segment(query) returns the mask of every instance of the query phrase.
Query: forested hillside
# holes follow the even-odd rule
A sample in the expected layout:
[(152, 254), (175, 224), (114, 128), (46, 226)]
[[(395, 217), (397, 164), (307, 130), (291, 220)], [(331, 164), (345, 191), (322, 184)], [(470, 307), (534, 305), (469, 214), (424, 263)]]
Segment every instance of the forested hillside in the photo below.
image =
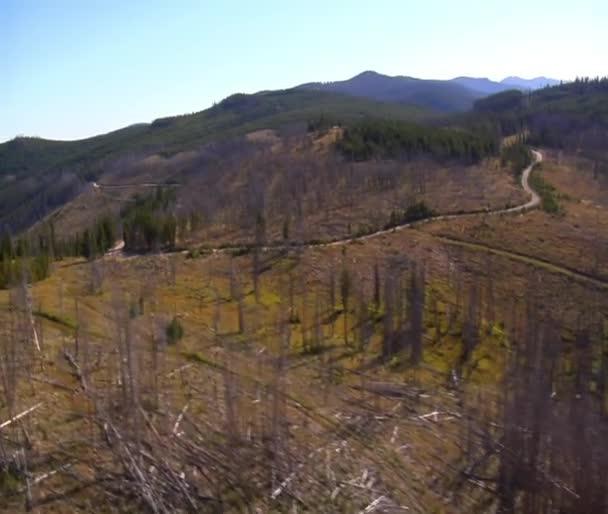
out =
[(400, 158), (411, 158), (427, 155), (442, 161), (454, 161), (469, 164), (478, 163), (482, 158), (495, 155), (500, 142), (490, 133), (474, 134), (462, 130), (427, 127), (399, 122), (392, 122), (380, 120), (366, 120), (354, 124), (346, 128), (344, 135), (337, 144), (339, 150), (348, 158), (354, 160), (367, 160), (371, 158), (393, 159)]
[[(463, 153), (468, 153), (467, 160), (473, 162), (496, 151), (496, 142), (499, 136), (528, 130), (529, 143), (557, 147), (582, 153), (596, 160), (598, 169), (605, 167), (606, 103), (606, 80), (584, 80), (527, 93), (514, 90), (477, 100), (473, 111), (465, 115), (438, 118), (415, 104), (421, 104), (416, 93), (407, 97), (408, 105), (397, 90), (393, 79), (368, 72), (349, 82), (349, 96), (319, 90), (341, 91), (340, 82), (321, 86), (309, 85), (291, 90), (258, 93), (254, 95), (234, 94), (207, 110), (192, 114), (159, 119), (150, 124), (139, 124), (104, 135), (78, 141), (51, 141), (35, 138), (17, 138), (0, 146), (0, 225), (13, 232), (22, 230), (77, 196), (93, 181), (118, 168), (153, 155), (168, 157), (191, 150), (197, 151), (207, 143), (231, 139), (261, 129), (278, 129), (280, 134), (302, 135), (308, 130), (326, 130), (335, 124), (348, 126), (341, 150), (359, 161), (373, 156), (394, 157), (399, 153), (432, 154), (442, 159), (456, 156), (462, 161)], [(362, 118), (398, 120), (450, 127), (451, 134), (413, 127), (403, 139), (405, 129), (399, 128), (400, 136), (385, 134), (379, 136), (383, 141), (378, 144), (360, 122)], [(398, 103), (381, 102), (365, 99), (368, 87), (382, 90), (382, 94), (370, 96)], [(432, 94), (433, 88), (408, 79), (403, 84), (417, 84), (423, 94)], [(452, 81), (451, 87), (465, 87)], [(451, 95), (443, 91), (445, 99)]]
[(155, 154), (167, 156), (189, 150), (197, 150), (208, 142), (232, 138), (259, 129), (280, 129), (289, 133), (305, 133), (309, 121), (323, 118), (333, 123), (346, 122), (365, 116), (379, 116), (394, 119), (424, 119), (428, 114), (419, 107), (406, 105), (392, 106), (368, 100), (321, 92), (287, 90), (272, 92), (264, 92), (254, 95), (234, 95), (206, 110), (193, 114), (159, 119), (150, 124), (136, 125), (100, 136), (76, 141), (52, 141), (35, 138), (18, 138), (0, 145), (0, 226), (15, 231), (20, 231), (73, 198), (90, 182), (103, 176), (108, 170), (132, 160)]
[(301, 130), (309, 119), (323, 115), (345, 122), (367, 115), (400, 119), (417, 119), (426, 117), (425, 109), (411, 105), (397, 107), (363, 99), (355, 99), (337, 94), (307, 91), (285, 90), (286, 91), (263, 92), (254, 95), (234, 94), (210, 108), (196, 113), (158, 119), (150, 124), (140, 124), (88, 139), (72, 141), (54, 141), (37, 138), (19, 137), (0, 145), (0, 176), (28, 174), (42, 172), (64, 166), (83, 166), (117, 154), (155, 151), (173, 153), (198, 147), (209, 140), (241, 134), (261, 128), (293, 128), (294, 123)]
[(608, 157), (606, 142), (608, 135), (608, 78), (601, 79), (578, 79), (573, 82), (539, 90), (531, 93), (523, 93), (516, 91), (509, 91), (477, 101), (474, 108), (476, 114), (487, 117), (498, 124), (502, 133), (507, 134), (522, 131), (529, 131), (529, 143), (536, 145), (553, 147), (580, 154), (597, 160), (599, 166), (604, 166)]
[[(231, 96), (206, 111), (189, 115), (159, 119), (148, 125), (137, 125), (104, 135), (80, 141), (64, 142), (20, 137), (0, 146), (0, 176), (3, 186), (0, 190), (0, 222), (5, 232), (16, 233), (64, 206), (79, 195), (88, 195), (93, 181), (127, 183), (141, 181), (161, 184), (169, 182), (187, 183), (200, 173), (204, 174), (196, 182), (214, 183), (215, 198), (206, 198), (208, 214), (214, 211), (217, 198), (230, 197), (233, 186), (226, 182), (217, 190), (221, 178), (216, 175), (231, 159), (249, 163), (262, 147), (277, 153), (277, 142), (291, 137), (308, 146), (312, 134), (322, 135), (336, 126), (343, 126), (331, 136), (335, 141), (328, 153), (352, 162), (375, 160), (412, 161), (427, 158), (439, 165), (473, 166), (498, 155), (501, 136), (517, 133), (524, 134), (530, 144), (550, 146), (585, 155), (594, 159), (597, 173), (605, 169), (605, 137), (608, 124), (606, 110), (606, 80), (580, 80), (573, 83), (528, 93), (508, 91), (476, 101), (474, 110), (464, 115), (437, 118), (416, 107), (377, 102), (349, 96), (302, 89)], [(244, 135), (274, 128), (275, 143), (247, 141)], [(97, 210), (102, 191), (86, 216), (90, 224), (107, 214)], [(260, 204), (257, 193), (246, 195), (243, 205)], [(513, 169), (520, 169), (522, 161), (518, 159)], [(387, 222), (378, 220), (380, 227)]]

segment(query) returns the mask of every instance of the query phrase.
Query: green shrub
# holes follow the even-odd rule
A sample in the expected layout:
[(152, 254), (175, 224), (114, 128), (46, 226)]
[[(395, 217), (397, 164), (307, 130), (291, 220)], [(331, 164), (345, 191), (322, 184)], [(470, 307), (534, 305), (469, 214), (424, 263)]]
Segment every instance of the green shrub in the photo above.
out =
[(248, 246), (244, 246), (236, 248), (235, 248), (229, 251), (231, 256), (236, 257), (244, 256), (250, 253), (252, 249), (252, 247)]
[(178, 317), (173, 317), (172, 321), (167, 326), (166, 332), (168, 343), (172, 345), (177, 343), (184, 335), (184, 331), (183, 327), (177, 318)]
[(187, 254), (186, 255), (186, 259), (196, 259), (205, 257), (209, 256), (212, 252), (207, 248), (202, 247), (200, 248), (195, 248), (188, 250)]
[(518, 177), (522, 172), (532, 161), (532, 156), (527, 146), (522, 143), (518, 142), (513, 144), (507, 145), (502, 148), (500, 156), (500, 161), (502, 166), (509, 166), (512, 172)]
[(496, 153), (498, 145), (496, 138), (489, 132), (475, 134), (459, 129), (422, 126), (411, 123), (391, 120), (365, 119), (348, 127), (341, 139), (336, 142), (336, 147), (348, 160), (363, 161), (375, 158), (386, 159), (409, 159), (423, 155), (431, 155), (437, 159), (445, 161), (454, 160), (470, 164), (479, 162), (483, 158)]
[(541, 206), (544, 211), (550, 214), (563, 214), (563, 207), (559, 204), (558, 199), (559, 194), (552, 185), (545, 181), (538, 173), (535, 173), (530, 176), (530, 186), (538, 193), (541, 198)]
[(431, 209), (422, 201), (408, 206), (405, 210), (399, 211), (392, 211), (388, 222), (384, 226), (385, 230), (408, 223), (423, 220), (435, 216), (435, 212)]
[(208, 253), (200, 249), (195, 248), (188, 250), (188, 251), (186, 255), (186, 259), (197, 259), (204, 256)]
[(14, 494), (19, 491), (21, 481), (18, 475), (10, 465), (9, 469), (0, 471), (0, 491), (5, 495), (9, 495)]

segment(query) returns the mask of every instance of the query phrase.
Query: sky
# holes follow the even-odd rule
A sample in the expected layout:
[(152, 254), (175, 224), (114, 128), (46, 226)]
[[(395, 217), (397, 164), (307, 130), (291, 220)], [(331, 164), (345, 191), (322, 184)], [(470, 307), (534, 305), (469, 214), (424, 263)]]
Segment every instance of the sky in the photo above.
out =
[(252, 93), (262, 90), (287, 88), (304, 82), (342, 80), (368, 69), (391, 75), (446, 79), (464, 75), (499, 80), (510, 74), (530, 78), (541, 75), (564, 80), (608, 74), (608, 37), (605, 32), (608, 21), (608, 0), (510, 0), (504, 3), (491, 0), (276, 0), (197, 0), (0, 0), (0, 143), (21, 134), (56, 139), (78, 139), (166, 116), (199, 111), (235, 92)]

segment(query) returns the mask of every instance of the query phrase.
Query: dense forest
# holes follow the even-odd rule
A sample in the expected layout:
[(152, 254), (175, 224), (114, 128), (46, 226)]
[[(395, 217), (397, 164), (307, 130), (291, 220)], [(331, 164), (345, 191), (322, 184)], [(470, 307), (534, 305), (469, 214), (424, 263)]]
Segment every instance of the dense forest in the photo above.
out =
[(337, 142), (337, 148), (349, 159), (361, 161), (374, 158), (383, 159), (411, 159), (415, 157), (427, 155), (442, 161), (452, 160), (470, 164), (477, 163), (483, 158), (495, 154), (498, 147), (498, 141), (491, 135), (476, 135), (457, 129), (434, 128), (406, 123), (383, 120), (370, 119), (358, 122), (347, 127), (342, 138)]
[(158, 188), (153, 196), (136, 196), (133, 203), (127, 206), (121, 213), (125, 249), (131, 251), (148, 251), (164, 249), (173, 249), (176, 241), (177, 221), (176, 216), (171, 210), (175, 202), (175, 192), (171, 189)]
[(501, 150), (500, 157), (501, 165), (505, 166), (509, 166), (514, 174), (519, 174), (529, 165), (532, 160), (529, 148), (523, 141), (518, 141), (511, 144), (505, 144)]
[(41, 280), (49, 276), (53, 258), (53, 248), (49, 239), (41, 237), (31, 241), (27, 239), (19, 239), (14, 245), (9, 234), (5, 233), (0, 240), (0, 290), (16, 284), (22, 281), (26, 283)]
[(56, 232), (53, 223), (44, 224), (36, 233), (22, 235), (15, 239), (6, 231), (0, 239), (0, 289), (7, 288), (21, 282), (30, 283), (42, 280), (50, 275), (52, 268), (52, 263), (70, 257), (83, 257), (89, 260), (94, 260), (104, 255), (113, 245), (117, 236), (116, 221), (105, 217), (83, 232), (69, 237), (61, 237)]
[(608, 159), (605, 142), (608, 135), (608, 78), (581, 78), (569, 83), (528, 93), (516, 91), (508, 91), (477, 101), (469, 121), (474, 122), (485, 117), (493, 122), (504, 135), (527, 131), (529, 145), (546, 146), (579, 153), (596, 160), (603, 170)]

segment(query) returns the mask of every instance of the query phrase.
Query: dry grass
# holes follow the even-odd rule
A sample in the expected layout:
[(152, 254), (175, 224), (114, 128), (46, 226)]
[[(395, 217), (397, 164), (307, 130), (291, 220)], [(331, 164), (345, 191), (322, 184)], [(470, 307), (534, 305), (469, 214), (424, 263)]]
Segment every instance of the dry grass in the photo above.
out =
[(550, 262), (608, 280), (608, 205), (606, 201), (606, 184), (593, 177), (592, 173), (562, 164), (558, 165), (550, 156), (543, 164), (541, 171), (535, 171), (556, 188), (558, 200), (564, 214), (552, 215), (539, 211), (516, 216), (490, 216), (430, 223), (422, 229), (433, 234), (442, 235), (468, 242), (479, 243), (503, 250), (512, 251)]
[[(421, 159), (410, 162), (384, 162), (346, 163), (332, 153), (331, 146), (342, 130), (336, 128), (319, 137), (281, 139), (272, 131), (259, 131), (248, 135), (249, 142), (262, 146), (244, 162), (229, 155), (200, 165), (194, 152), (181, 153), (169, 158), (154, 156), (140, 160), (136, 157), (105, 171), (99, 183), (110, 184), (128, 184), (163, 183), (173, 177), (183, 185), (177, 189), (176, 212), (181, 215), (197, 209), (203, 213), (203, 228), (182, 238), (180, 244), (221, 245), (252, 240), (256, 207), (249, 207), (252, 212), (246, 213), (246, 205), (260, 202), (265, 213), (268, 239), (282, 241), (284, 221), (289, 218), (291, 237), (308, 240), (333, 239), (381, 228), (387, 223), (393, 211), (401, 211), (411, 204), (422, 201), (439, 214), (473, 210), (504, 208), (524, 202), (526, 197), (510, 172), (500, 168), (496, 160), (490, 159), (477, 166), (440, 165), (431, 160)], [(88, 186), (82, 194), (49, 217), (54, 222), (56, 234), (70, 234), (83, 231), (105, 215), (116, 216), (135, 194), (151, 194), (151, 188), (101, 189)], [(295, 201), (290, 190), (296, 186), (301, 201), (303, 221), (297, 226)], [(210, 171), (219, 167), (221, 171), (213, 179), (209, 178)], [(381, 185), (390, 176), (388, 184)]]
[[(80, 337), (89, 343), (89, 362), (102, 354), (101, 367), (90, 375), (93, 382), (104, 384), (108, 354), (115, 344), (115, 305), (118, 297), (124, 310), (139, 305), (142, 296), (144, 312), (131, 320), (136, 347), (143, 352), (154, 334), (158, 335), (175, 314), (186, 329), (184, 339), (167, 351), (162, 384), (163, 406), (172, 421), (187, 403), (190, 415), (221, 431), (225, 429), (224, 368), (238, 378), (238, 396), (234, 404), (238, 417), (236, 429), (242, 435), (254, 430), (261, 412), (256, 391), (273, 383), (274, 375), (271, 357), (279, 352), (277, 321), (288, 306), (288, 276), (294, 277), (294, 299), (299, 321), (290, 326), (291, 336), (286, 356), (287, 370), (283, 391), (288, 397), (286, 416), (289, 421), (290, 446), (306, 480), (293, 482), (290, 491), (307, 491), (307, 500), (315, 512), (358, 512), (384, 492), (393, 504), (405, 505), (414, 513), (458, 509), (431, 486), (438, 477), (446, 478), (459, 457), (460, 408), (446, 383), (461, 351), (461, 329), (446, 332), (448, 313), (458, 302), (452, 273), (456, 267), (463, 275), (463, 284), (481, 280), (490, 268), (496, 297), (496, 326), (484, 336), (467, 369), (467, 389), (473, 398), (490, 398), (500, 378), (508, 340), (498, 321), (509, 323), (514, 308), (523, 313), (527, 293), (533, 291), (546, 310), (574, 328), (581, 307), (608, 312), (606, 295), (592, 295), (586, 285), (522, 262), (512, 262), (465, 248), (455, 249), (418, 230), (406, 230), (361, 243), (350, 244), (345, 248), (313, 248), (291, 256), (267, 252), (263, 256), (267, 270), (261, 276), (260, 303), (256, 303), (252, 289), (250, 255), (234, 259), (245, 296), (245, 332), (238, 333), (237, 302), (231, 298), (229, 275), (231, 260), (227, 254), (189, 260), (182, 254), (104, 259), (104, 282), (101, 293), (89, 293), (89, 264), (78, 259), (59, 263), (52, 277), (33, 286), (33, 297), (44, 332), (44, 354), (30, 384), (23, 383), (18, 402), (22, 409), (41, 401), (44, 406), (28, 420), (28, 432), (34, 444), (31, 454), (41, 458), (36, 474), (53, 468), (42, 456), (67, 454), (78, 466), (80, 477), (92, 476), (92, 464), (104, 456), (103, 450), (90, 460), (90, 441), (96, 430), (89, 417), (93, 408), (61, 355), (62, 348), (74, 348), (74, 325), (80, 321)], [(373, 263), (404, 258), (425, 263), (428, 272), (424, 351), (421, 367), (409, 368), (406, 356), (394, 359), (385, 367), (374, 363), (381, 347), (381, 329), (378, 325), (365, 352), (342, 345), (342, 312), (338, 298), (332, 322), (323, 325), (324, 352), (309, 355), (303, 349), (303, 328), (310, 327), (316, 301), (326, 306), (328, 272), (344, 263), (354, 272), (355, 289), (370, 298)], [(94, 488), (42, 508), (40, 512), (90, 511), (100, 490)], [(38, 499), (75, 481), (64, 473), (55, 481), (46, 482), (34, 491)], [(222, 309), (217, 334), (213, 332), (216, 292)], [(360, 488), (365, 470), (375, 478), (372, 489)], [(279, 512), (290, 509), (290, 500), (281, 497), (273, 506)], [(8, 321), (6, 292), (0, 294), (1, 315)], [(18, 512), (23, 506), (19, 497), (8, 500), (11, 509)], [(346, 484), (327, 478), (327, 465)], [(261, 508), (269, 507), (262, 496), (256, 500)], [(472, 497), (460, 505), (466, 513)], [(149, 370), (141, 375), (144, 381), (150, 378)], [(443, 414), (424, 417), (437, 410)], [(543, 289), (534, 287), (542, 279)]]
[[(184, 338), (165, 352), (161, 384), (162, 408), (153, 421), (171, 427), (186, 404), (190, 416), (216, 438), (207, 442), (216, 443), (227, 433), (226, 369), (236, 382), (237, 397), (231, 404), (238, 415), (232, 427), (249, 443), (261, 432), (260, 422), (271, 410), (270, 392), (277, 379), (276, 357), (281, 354), (281, 324), (290, 308), (290, 280), (296, 317), (289, 325), (289, 345), (284, 349), (286, 368), (281, 390), (286, 400), (284, 428), (291, 462), (285, 469), (298, 469), (298, 477), (276, 500), (269, 501), (270, 490), (259, 491), (252, 505), (266, 511), (286, 512), (303, 503), (310, 512), (360, 512), (381, 495), (412, 512), (467, 512), (484, 491), (478, 487), (458, 501), (446, 496), (459, 465), (464, 407), (449, 382), (462, 352), (463, 311), (470, 284), (478, 284), (483, 330), (480, 343), (464, 370), (467, 380), (458, 394), (469, 395), (468, 415), (495, 416), (492, 410), (511, 341), (508, 329), (515, 333), (530, 301), (542, 306), (544, 315), (562, 321), (565, 340), (568, 345), (582, 313), (597, 312), (608, 318), (608, 298), (604, 290), (550, 266), (538, 266), (533, 259), (517, 259), (473, 245), (455, 245), (436, 237), (436, 233), (525, 253), (599, 274), (606, 273), (608, 228), (603, 201), (590, 177), (573, 179), (572, 170), (549, 160), (542, 174), (562, 192), (572, 184), (572, 199), (562, 198), (566, 214), (557, 218), (537, 211), (520, 216), (467, 219), (430, 224), (339, 247), (309, 248), (297, 253), (264, 252), (258, 303), (253, 292), (251, 254), (234, 258), (221, 253), (190, 260), (181, 254), (105, 258), (96, 264), (104, 267), (101, 291), (91, 292), (90, 264), (82, 260), (61, 261), (50, 278), (31, 287), (35, 310), (44, 335), (43, 352), (19, 386), (17, 412), (41, 401), (44, 405), (26, 420), (36, 475), (51, 470), (60, 462), (73, 462), (77, 474), (62, 473), (34, 489), (37, 500), (93, 475), (94, 466), (110, 457), (93, 422), (94, 407), (61, 352), (74, 349), (77, 326), (80, 340), (87, 343), (91, 382), (109, 388), (112, 357), (120, 325), (116, 313), (130, 311), (134, 344), (140, 358), (142, 389), (146, 394), (151, 377), (150, 342), (161, 335), (174, 315), (184, 327)], [(353, 298), (371, 299), (374, 265), (380, 263), (384, 282), (387, 263), (411, 264), (424, 262), (427, 274), (422, 365), (412, 369), (405, 353), (382, 365), (378, 359), (382, 343), (382, 310), (375, 312), (376, 322), (368, 345), (363, 352), (355, 343), (357, 299), (351, 303), (349, 346), (343, 345), (343, 313), (338, 284), (334, 309), (328, 306), (328, 278), (345, 264), (353, 276)], [(440, 212), (502, 206), (522, 200), (511, 176), (494, 166), (465, 170), (427, 169), (424, 200)], [(322, 213), (310, 212), (308, 231), (327, 236), (341, 235), (352, 220), (372, 219), (372, 212), (385, 212), (412, 193), (413, 184), (404, 184), (402, 189), (336, 207), (325, 226)], [(100, 499), (109, 500), (97, 486), (38, 508), (42, 512), (102, 512)], [(323, 351), (311, 353), (306, 350), (317, 305), (323, 306)], [(239, 332), (238, 301), (231, 295), (230, 274), (233, 264), (244, 296), (245, 329)], [(0, 290), (0, 317), (5, 342), (15, 313), (9, 311), (8, 292)], [(23, 496), (0, 498), (0, 506), (16, 513), (23, 509)], [(590, 258), (599, 243), (601, 260), (597, 269)], [(251, 473), (260, 463), (250, 459), (242, 470)], [(457, 311), (456, 322), (448, 330), (450, 313)], [(4, 404), (0, 409), (0, 422), (9, 416)], [(226, 510), (236, 511), (244, 505), (228, 503)], [(188, 436), (194, 428), (185, 421), (184, 430)], [(242, 235), (230, 233), (217, 241)], [(276, 236), (278, 229), (271, 224), (270, 233)], [(17, 439), (17, 429), (6, 433)], [(269, 466), (267, 454), (260, 467)], [(444, 414), (424, 417), (435, 410)]]
[[(295, 207), (291, 207), (290, 238), (308, 240), (332, 240), (382, 228), (388, 221), (392, 211), (399, 212), (414, 203), (421, 201), (438, 213), (464, 212), (486, 208), (490, 210), (521, 204), (527, 199), (516, 180), (509, 171), (500, 168), (496, 161), (490, 160), (481, 165), (472, 167), (441, 166), (429, 161), (422, 160), (410, 163), (385, 162), (381, 163), (326, 164), (327, 168), (335, 167), (334, 173), (359, 176), (367, 175), (369, 168), (390, 170), (399, 176), (397, 186), (377, 191), (364, 187), (352, 191), (346, 182), (331, 189), (324, 186), (323, 171), (318, 174), (318, 183), (308, 184), (307, 193), (303, 195), (303, 222), (299, 236), (294, 216)], [(208, 227), (190, 236), (184, 242), (188, 245), (202, 243), (208, 246), (253, 242), (253, 229), (239, 224), (238, 205), (227, 203)], [(272, 241), (282, 241), (285, 216), (277, 212), (266, 214), (267, 240)], [(246, 180), (231, 180), (229, 187), (236, 196)], [(275, 196), (271, 185), (278, 181), (271, 180), (267, 203), (271, 203)], [(295, 158), (292, 162), (293, 167), (307, 166)], [(317, 195), (318, 191), (329, 198), (320, 203)], [(280, 166), (276, 171), (280, 176), (283, 172)]]

